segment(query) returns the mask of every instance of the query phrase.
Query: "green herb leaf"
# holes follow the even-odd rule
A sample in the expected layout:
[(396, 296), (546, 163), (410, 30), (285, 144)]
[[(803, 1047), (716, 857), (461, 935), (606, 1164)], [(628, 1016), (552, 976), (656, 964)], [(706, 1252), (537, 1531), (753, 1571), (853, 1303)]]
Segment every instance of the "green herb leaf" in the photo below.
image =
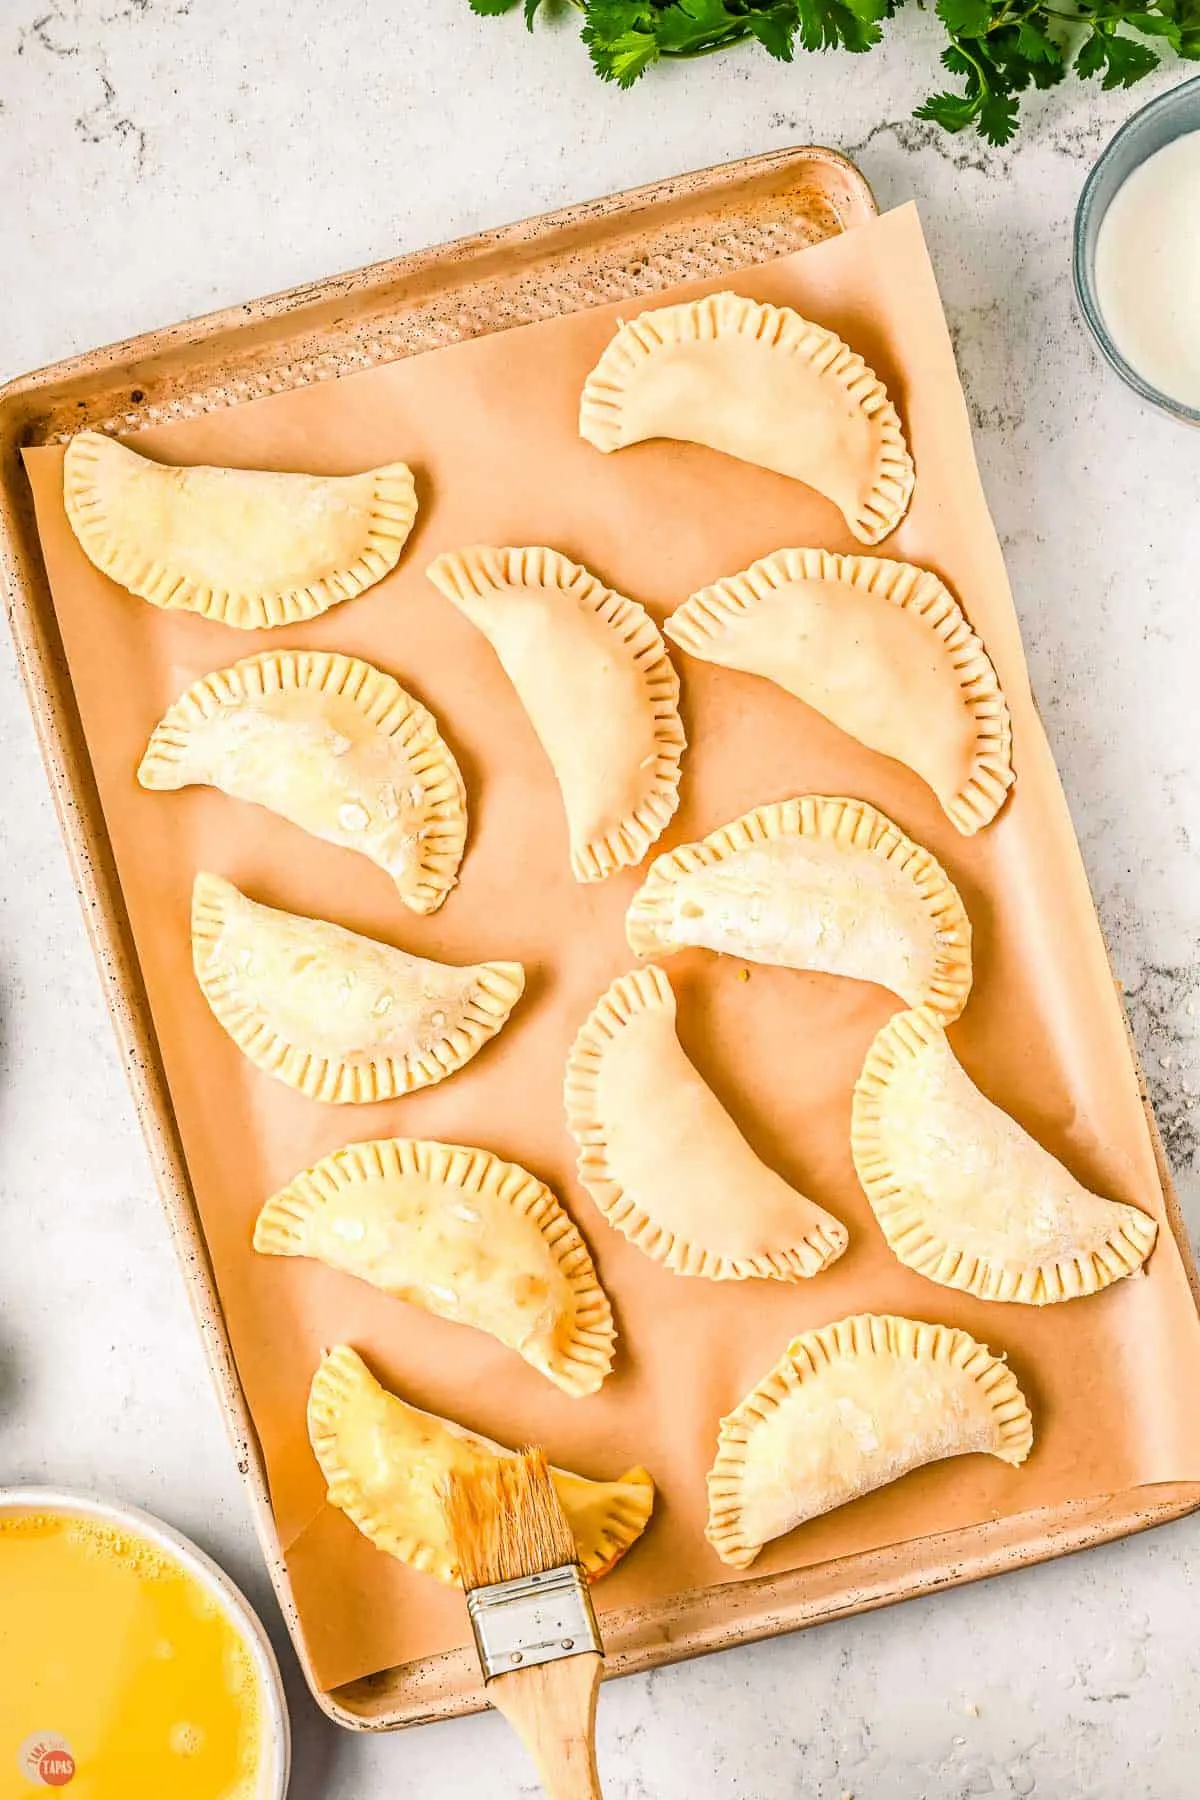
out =
[(772, 5), (767, 11), (757, 11), (747, 16), (746, 23), (752, 35), (778, 60), (789, 62), (793, 60), (795, 38), (799, 23), (795, 4)]
[(1106, 55), (1104, 38), (1099, 32), (1092, 32), (1080, 48), (1074, 63), (1075, 72), (1083, 79), (1089, 79), (1099, 72), (1105, 65)]
[(881, 21), (887, 10), (883, 0), (797, 0), (799, 39), (804, 48), (810, 51), (841, 47), (858, 54), (870, 48), (882, 38)]
[(742, 21), (732, 16), (723, 0), (676, 0), (659, 11), (654, 23), (655, 34), (660, 51), (664, 54), (687, 55), (703, 48), (733, 31), (742, 36)]
[(972, 75), (975, 66), (971, 59), (953, 41), (942, 51), (941, 58), (943, 66), (952, 73), (965, 76)]
[(1059, 59), (1055, 62), (1040, 62), (1029, 65), (1033, 86), (1040, 90), (1046, 90), (1062, 82), (1067, 74), (1069, 66), (1060, 52)]
[(1015, 95), (995, 92), (988, 94), (979, 108), (978, 129), (988, 142), (998, 147), (1007, 144), (1015, 133), (1018, 117), (1019, 103)]
[(518, 4), (518, 0), (469, 0), (471, 10), (476, 14), (482, 16), (497, 16), (510, 10)]
[(937, 14), (949, 33), (956, 37), (978, 38), (986, 35), (993, 18), (993, 10), (990, 0), (937, 0)]
[(611, 42), (624, 33), (639, 28), (652, 31), (655, 10), (649, 0), (589, 0), (583, 34), (585, 41), (590, 35), (600, 41)]
[(1059, 46), (1027, 15), (1020, 23), (1015, 42), (1015, 54), (1030, 64), (1047, 63), (1061, 64), (1063, 60)]
[(1107, 42), (1107, 67), (1102, 83), (1103, 89), (1128, 88), (1160, 66), (1161, 58), (1156, 51), (1132, 38), (1122, 35), (1113, 35)]
[(1191, 60), (1200, 59), (1200, 0), (1179, 0), (1173, 10), (1177, 34), (1172, 39), (1174, 48), (1181, 57)]
[(930, 96), (914, 113), (917, 118), (938, 124), (949, 132), (957, 133), (975, 123), (979, 112), (982, 96), (960, 95), (945, 91)]
[(1102, 87), (1106, 90), (1130, 87), (1159, 66), (1161, 59), (1155, 51), (1134, 39), (1119, 34), (1113, 30), (1097, 26), (1081, 46), (1074, 65), (1075, 71), (1081, 78), (1088, 79), (1102, 72)]
[(613, 81), (623, 88), (631, 86), (660, 56), (655, 36), (648, 31), (631, 29), (603, 39), (590, 35), (586, 27), (584, 35), (593, 64), (603, 79)]
[(1175, 40), (1179, 35), (1179, 25), (1176, 19), (1165, 14), (1139, 11), (1126, 14), (1123, 19), (1126, 24), (1144, 35), (1165, 37)]

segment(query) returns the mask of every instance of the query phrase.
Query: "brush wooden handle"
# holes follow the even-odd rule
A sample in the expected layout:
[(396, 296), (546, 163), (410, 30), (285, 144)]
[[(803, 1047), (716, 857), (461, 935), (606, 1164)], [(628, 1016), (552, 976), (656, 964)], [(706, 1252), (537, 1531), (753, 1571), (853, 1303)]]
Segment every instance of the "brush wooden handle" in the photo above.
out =
[(595, 1714), (603, 1658), (594, 1652), (585, 1652), (523, 1670), (500, 1675), (487, 1684), (486, 1695), (491, 1704), (507, 1718), (532, 1756), (548, 1800), (603, 1800), (595, 1758)]

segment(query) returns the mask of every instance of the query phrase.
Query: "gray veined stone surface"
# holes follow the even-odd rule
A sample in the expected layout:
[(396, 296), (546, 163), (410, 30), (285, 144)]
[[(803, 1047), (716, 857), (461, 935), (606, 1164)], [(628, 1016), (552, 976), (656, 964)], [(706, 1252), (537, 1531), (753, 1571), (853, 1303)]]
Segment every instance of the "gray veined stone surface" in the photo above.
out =
[[(841, 146), (862, 164), (884, 204), (918, 197), (960, 356), (985, 483), (1009, 558), (1032, 671), (1185, 1201), (1200, 1219), (1200, 723), (1200, 617), (1195, 588), (1200, 438), (1144, 411), (1101, 371), (1073, 315), (1068, 268), (1069, 220), (1090, 159), (1139, 98), (1071, 84), (1032, 102), (1017, 147), (1001, 153), (912, 121), (910, 108), (936, 78), (937, 30), (911, 9), (870, 59), (802, 58), (789, 69), (747, 52), (665, 71), (626, 96), (594, 83), (568, 21), (527, 38), (516, 19), (477, 21), (462, 0), (286, 0), (5, 0), (0, 10), (0, 205), (6, 250), (0, 376), (125, 334), (562, 203), (754, 151), (810, 140)], [(273, 1621), (295, 1700), (296, 1800), (535, 1793), (530, 1771), (498, 1720), (471, 1720), (372, 1741), (327, 1728), (305, 1696), (277, 1621), (123, 1083), (7, 640), (0, 662), (0, 1478), (93, 1485), (159, 1511), (222, 1559)], [(601, 1698), (600, 1754), (610, 1800), (951, 1800), (989, 1794), (1051, 1800), (1191, 1800), (1198, 1790), (1200, 1519), (1095, 1554), (610, 1687)]]

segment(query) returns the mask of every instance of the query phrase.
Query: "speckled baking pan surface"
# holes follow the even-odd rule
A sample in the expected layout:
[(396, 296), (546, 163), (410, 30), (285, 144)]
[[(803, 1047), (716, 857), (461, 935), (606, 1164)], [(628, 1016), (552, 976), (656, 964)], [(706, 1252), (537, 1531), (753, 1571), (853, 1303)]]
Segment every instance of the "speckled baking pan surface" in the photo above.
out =
[[(378, 1728), (469, 1710), (481, 1700), (459, 1596), (381, 1556), (326, 1501), (303, 1432), (303, 1393), (322, 1345), (347, 1340), (405, 1397), (507, 1441), (544, 1438), (556, 1461), (602, 1476), (642, 1460), (660, 1481), (660, 1507), (646, 1539), (596, 1592), (615, 1673), (748, 1640), (1067, 1550), (1174, 1516), (1200, 1503), (1200, 1433), (1184, 1400), (1200, 1362), (1200, 1329), (1168, 1191), (1061, 792), (1031, 698), (1003, 564), (973, 467), (966, 416), (934, 282), (911, 208), (877, 221), (862, 178), (827, 152), (800, 151), (689, 177), (177, 328), (17, 383), (3, 395), (2, 549), (10, 615), (138, 1106), (283, 1605), (315, 1692), (344, 1723)], [(690, 590), (786, 542), (854, 548), (834, 510), (805, 489), (685, 445), (597, 457), (574, 432), (579, 383), (631, 300), (723, 286), (811, 313), (861, 349), (898, 399), (920, 472), (914, 509), (884, 552), (930, 564), (949, 581), (987, 641), (1013, 707), (1018, 784), (999, 822), (961, 841), (916, 778), (858, 748), (768, 686), (688, 662), (682, 671), (691, 748), (673, 844), (787, 791), (850, 792), (879, 805), (948, 865), (976, 925), (976, 989), (953, 1042), (976, 1079), (1087, 1180), (1166, 1222), (1148, 1277), (1087, 1301), (1041, 1310), (972, 1300), (902, 1269), (883, 1245), (848, 1159), (849, 1094), (867, 1044), (891, 1008), (880, 991), (827, 978), (752, 970), (690, 952), (672, 962), (683, 1041), (766, 1159), (848, 1222), (852, 1249), (829, 1273), (802, 1285), (684, 1282), (650, 1263), (602, 1222), (577, 1182), (559, 1100), (564, 1049), (597, 994), (629, 964), (620, 926), (636, 873), (580, 890), (566, 872), (556, 794), (486, 647), (424, 582), (430, 557), (463, 541), (553, 542), (662, 616)], [(276, 641), (157, 611), (108, 584), (83, 558), (61, 515), (61, 443), (82, 424), (118, 431), (161, 458), (342, 472), (401, 456), (414, 463), (423, 512), (400, 567), (368, 595), (277, 636), (285, 646), (346, 650), (388, 667), (433, 707), (462, 761), (475, 816), (461, 887), (433, 921), (403, 920), (383, 878), (350, 881), (345, 858), (210, 792), (141, 795), (130, 773), (158, 712), (189, 679)], [(550, 1180), (591, 1241), (622, 1332), (615, 1375), (591, 1401), (571, 1402), (495, 1346), (312, 1264), (253, 1257), (248, 1230), (264, 1195), (341, 1142), (392, 1133), (481, 1142)], [(748, 1577), (721, 1566), (703, 1541), (703, 1479), (718, 1421), (797, 1332), (868, 1306), (961, 1325), (1011, 1359), (1038, 1419), (1038, 1449), (1021, 1472), (977, 1459), (926, 1471), (770, 1546)], [(267, 899), (450, 960), (514, 955), (531, 969), (529, 1003), (479, 1062), (430, 1092), (365, 1108), (323, 1108), (266, 1082), (214, 1028), (187, 970), (187, 890), (203, 865)]]

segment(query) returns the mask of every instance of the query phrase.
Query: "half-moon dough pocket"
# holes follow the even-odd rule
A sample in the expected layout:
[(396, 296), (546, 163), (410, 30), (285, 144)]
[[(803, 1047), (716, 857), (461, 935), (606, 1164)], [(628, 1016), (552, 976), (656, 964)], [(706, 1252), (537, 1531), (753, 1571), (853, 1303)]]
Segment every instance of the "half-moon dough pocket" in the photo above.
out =
[(678, 806), (679, 764), (686, 742), (678, 710), (679, 682), (660, 634), (642, 605), (607, 588), (581, 566), (546, 548), (505, 549), (476, 547), (438, 557), (427, 572), (434, 585), (484, 634), (497, 654), (555, 771), (567, 816), (572, 867), (578, 881), (597, 881), (621, 868), (639, 864)]
[(913, 466), (898, 417), (882, 383), (859, 355), (832, 332), (789, 309), (724, 292), (651, 311), (620, 327), (585, 383), (580, 410), (580, 435), (605, 453), (651, 438), (678, 439), (703, 445), (797, 480), (823, 494), (839, 508), (856, 539), (874, 545), (893, 530), (907, 509), (914, 484)]
[(962, 1013), (971, 985), (971, 929), (961, 898), (935, 858), (864, 801), (809, 795), (756, 808), (697, 842), (660, 854), (627, 911), (627, 941), (639, 957), (665, 956), (685, 947), (701, 947), (764, 964), (830, 973), (879, 983), (911, 1005), (927, 1003), (948, 1022)]
[(149, 790), (176, 790), (195, 783), (213, 786), (232, 797), (261, 805), (324, 841), (360, 852), (392, 877), (403, 903), (422, 915), (438, 909), (455, 883), (466, 843), (467, 821), (464, 784), (455, 759), (439, 733), (433, 716), (389, 675), (360, 659), (324, 652), (286, 650), (252, 657), (198, 679), (174, 702), (152, 734), (138, 770), (138, 781)]
[(581, 1235), (550, 1189), (525, 1169), (479, 1148), (402, 1137), (348, 1145), (324, 1157), (264, 1203), (255, 1227), (254, 1248), (263, 1254), (311, 1257), (437, 1315), (488, 1332), (574, 1397), (596, 1392), (611, 1368), (615, 1335), (611, 1310)]
[(666, 634), (689, 654), (720, 666), (771, 679), (871, 749), (908, 765), (928, 784), (959, 832), (969, 836), (993, 820), (1014, 780), (1008, 708), (987, 652), (946, 586), (929, 571), (902, 562), (809, 549), (787, 549), (761, 559), (746, 569), (690, 596), (665, 623)]
[(1136, 1208), (1092, 1193), (1006, 1113), (985, 1097), (958, 1063), (935, 1016), (923, 1009), (896, 1015), (876, 1036), (856, 1086), (852, 1114), (852, 1150), (859, 1178), (891, 1249), (905, 1265), (934, 1281), (988, 1300), (1045, 1304), (1090, 1295), (1139, 1270), (1155, 1246), (1157, 1222)]
[(758, 1159), (727, 1112), (687, 1058), (675, 1033), (675, 998), (665, 974), (653, 965), (617, 979), (602, 997), (580, 1031), (568, 1057), (565, 1096), (568, 1124), (577, 1144), (580, 1180), (610, 1223), (652, 1258), (676, 1273), (724, 1281), (757, 1277), (793, 1281), (816, 1275), (844, 1252), (849, 1237), (842, 1223), (794, 1189)]
[[(453, 1422), (415, 1408), (383, 1388), (353, 1349), (342, 1344), (328, 1352), (313, 1377), (308, 1406), (309, 1438), (327, 1484), (329, 1502), (340, 1508), (377, 1548), (449, 1584), (459, 1579), (445, 1514), (443, 1487), (451, 1472), (470, 1475), (485, 1460), (516, 1453)], [(645, 1470), (636, 1466), (615, 1482), (598, 1482), (554, 1467), (550, 1472), (578, 1546), (581, 1565), (592, 1580), (606, 1574), (636, 1541), (648, 1524), (654, 1501), (654, 1484)]]
[(412, 471), (401, 461), (351, 476), (331, 477), (214, 467), (163, 465), (102, 434), (85, 430), (69, 441), (64, 462), (64, 501), (69, 522), (86, 555), (106, 576), (159, 607), (188, 610), (244, 630), (290, 624), (313, 618), (376, 583), (396, 565), (415, 520), (417, 504)]
[(985, 1453), (1017, 1466), (1027, 1458), (1033, 1442), (1031, 1414), (1006, 1363), (962, 1330), (897, 1316), (862, 1314), (796, 1337), (773, 1369), (720, 1424), (717, 1460), (708, 1476), (709, 1520), (706, 1535), (725, 1563), (748, 1569), (766, 1542), (933, 1461), (969, 1453)]
[(445, 1079), (469, 1062), (504, 1025), (524, 988), (523, 966), (507, 961), (457, 967), (421, 958), (329, 922), (274, 909), (252, 900), (220, 876), (204, 871), (195, 878), (192, 911), (192, 953), (196, 976), (216, 1020), (255, 1066), (312, 1099), (336, 1103), (364, 1103), (394, 1098)]

